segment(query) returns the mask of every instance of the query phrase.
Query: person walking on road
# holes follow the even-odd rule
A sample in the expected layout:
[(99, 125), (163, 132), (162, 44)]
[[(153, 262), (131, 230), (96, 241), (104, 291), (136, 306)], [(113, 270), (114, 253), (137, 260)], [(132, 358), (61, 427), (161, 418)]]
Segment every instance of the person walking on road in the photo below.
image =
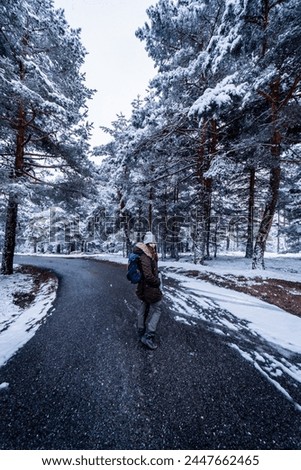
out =
[(143, 243), (140, 242), (136, 244), (132, 252), (140, 256), (140, 267), (142, 274), (142, 278), (137, 287), (136, 293), (141, 302), (141, 306), (138, 312), (137, 323), (139, 336), (142, 343), (149, 348), (153, 350), (157, 348), (157, 345), (154, 341), (157, 328), (162, 312), (162, 298), (163, 296), (160, 287), (161, 282), (159, 277), (158, 264), (158, 257), (156, 247), (156, 240), (152, 232), (146, 232)]

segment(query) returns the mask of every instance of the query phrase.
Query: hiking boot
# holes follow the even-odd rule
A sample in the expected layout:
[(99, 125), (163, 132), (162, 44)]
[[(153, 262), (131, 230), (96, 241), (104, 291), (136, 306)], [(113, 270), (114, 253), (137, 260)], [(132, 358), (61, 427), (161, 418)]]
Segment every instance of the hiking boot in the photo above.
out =
[(157, 345), (154, 342), (153, 336), (151, 336), (146, 334), (141, 337), (141, 342), (147, 347), (152, 350), (153, 350), (157, 349)]

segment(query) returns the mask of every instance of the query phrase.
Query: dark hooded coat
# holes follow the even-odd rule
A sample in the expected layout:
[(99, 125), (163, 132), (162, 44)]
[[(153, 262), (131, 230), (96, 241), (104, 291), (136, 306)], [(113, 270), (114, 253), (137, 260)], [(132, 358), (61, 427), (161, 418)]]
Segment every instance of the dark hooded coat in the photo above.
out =
[(160, 301), (162, 298), (162, 293), (160, 289), (160, 280), (158, 274), (158, 258), (156, 253), (151, 250), (148, 246), (142, 243), (138, 243), (134, 248), (133, 252), (139, 255), (140, 259), (139, 263), (142, 274), (142, 279), (139, 283), (137, 287), (136, 293), (139, 299), (147, 303), (151, 304)]

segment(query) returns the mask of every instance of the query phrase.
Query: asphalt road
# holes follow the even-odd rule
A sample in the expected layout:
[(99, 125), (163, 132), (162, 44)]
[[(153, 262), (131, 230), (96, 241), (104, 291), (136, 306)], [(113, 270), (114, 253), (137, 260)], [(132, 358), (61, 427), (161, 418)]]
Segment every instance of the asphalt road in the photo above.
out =
[(288, 400), (246, 361), (201, 322), (192, 328), (174, 320), (174, 313), (166, 306), (159, 328), (159, 348), (155, 351), (149, 351), (139, 343), (136, 330), (135, 313), (138, 303), (132, 287), (125, 278), (125, 267), (105, 262), (59, 258), (23, 258), (22, 262), (51, 268), (59, 277), (59, 288), (54, 310), (34, 336), (0, 371), (0, 382), (9, 382), (9, 388), (0, 391), (0, 449), (256, 449), (301, 449), (301, 415)]

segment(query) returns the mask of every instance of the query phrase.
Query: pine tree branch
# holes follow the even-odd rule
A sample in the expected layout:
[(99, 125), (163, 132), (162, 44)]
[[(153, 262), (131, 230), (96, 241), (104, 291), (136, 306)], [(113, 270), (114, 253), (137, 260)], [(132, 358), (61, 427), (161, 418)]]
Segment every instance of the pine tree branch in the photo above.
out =
[(262, 96), (268, 101), (273, 103), (274, 101), (272, 97), (267, 93), (261, 90), (257, 90), (258, 94)]
[(49, 165), (42, 165), (38, 163), (35, 163), (31, 161), (28, 162), (28, 163), (30, 167), (40, 168), (49, 169), (55, 169), (68, 168), (71, 167), (67, 164)]
[(272, 5), (271, 3), (269, 10), (270, 11), (276, 6), (280, 4), (285, 3), (288, 1), (286, 0), (279, 0), (275, 1)]
[(279, 110), (288, 104), (289, 100), (291, 99), (293, 94), (297, 87), (297, 86), (301, 80), (301, 74), (295, 78), (295, 79), (290, 89), (285, 98), (281, 103), (278, 109)]
[(261, 16), (251, 16), (247, 15), (243, 17), (246, 22), (253, 23), (258, 25), (261, 26), (263, 22), (263, 17)]

